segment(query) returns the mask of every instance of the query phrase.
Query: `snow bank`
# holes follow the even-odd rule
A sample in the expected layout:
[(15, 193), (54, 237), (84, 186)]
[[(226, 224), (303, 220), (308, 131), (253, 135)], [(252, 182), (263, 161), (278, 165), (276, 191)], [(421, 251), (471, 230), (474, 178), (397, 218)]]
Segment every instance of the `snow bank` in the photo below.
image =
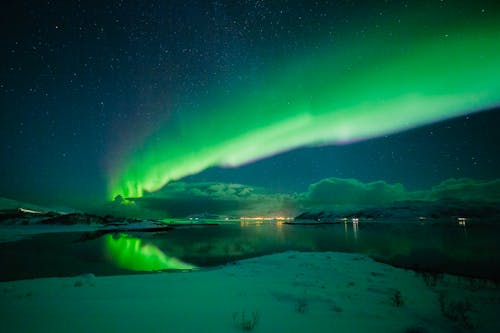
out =
[(438, 291), (447, 298), (448, 305), (452, 304), (451, 297), (466, 297), (472, 304), (475, 310), (465, 313), (476, 327), (476, 332), (489, 332), (500, 331), (496, 318), (499, 308), (499, 289), (486, 283), (479, 288), (465, 290), (456, 277), (448, 276), (433, 289), (418, 274), (373, 261), (365, 256), (355, 254), (286, 252), (278, 254), (245, 260), (214, 269), (189, 272), (103, 277), (95, 277), (91, 274), (72, 278), (48, 278), (0, 283), (0, 318), (3, 332), (219, 332), (253, 331), (258, 332), (404, 332), (410, 328), (421, 329), (413, 332), (459, 332), (464, 329), (460, 321), (448, 318), (442, 314)]

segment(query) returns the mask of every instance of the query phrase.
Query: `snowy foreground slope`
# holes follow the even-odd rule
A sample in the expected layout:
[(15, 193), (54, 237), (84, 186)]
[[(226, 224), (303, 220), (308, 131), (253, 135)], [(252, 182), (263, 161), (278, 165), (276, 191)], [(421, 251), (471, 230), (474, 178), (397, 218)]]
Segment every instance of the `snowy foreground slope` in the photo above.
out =
[(424, 279), (414, 272), (375, 262), (366, 256), (340, 253), (310, 253), (286, 252), (242, 261), (215, 269), (180, 273), (165, 273), (123, 276), (95, 277), (91, 274), (72, 278), (50, 278), (0, 283), (0, 320), (3, 332), (234, 332), (245, 331), (268, 332), (500, 332), (500, 324), (496, 317), (499, 312), (500, 294), (499, 288), (489, 282), (459, 278), (447, 275), (441, 280)]

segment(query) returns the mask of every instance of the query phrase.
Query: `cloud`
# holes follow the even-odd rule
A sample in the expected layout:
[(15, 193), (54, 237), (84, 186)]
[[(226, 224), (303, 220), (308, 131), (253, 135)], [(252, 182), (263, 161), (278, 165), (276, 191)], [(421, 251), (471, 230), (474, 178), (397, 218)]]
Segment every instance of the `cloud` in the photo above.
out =
[(384, 181), (379, 181), (364, 183), (354, 179), (328, 178), (310, 185), (308, 191), (302, 195), (303, 199), (302, 204), (306, 206), (336, 206), (340, 205), (361, 206), (370, 206), (387, 204), (400, 201), (414, 200), (423, 201), (456, 200), (454, 201), (500, 202), (500, 179), (490, 180), (479, 180), (467, 178), (462, 178), (458, 179), (452, 178), (445, 180), (427, 190), (413, 191), (408, 191), (401, 183), (390, 184)]
[(437, 200), (450, 199), (466, 201), (500, 202), (500, 179), (488, 180), (478, 180), (467, 178), (459, 178), (461, 179), (450, 178), (431, 188), (431, 191), (423, 191), (420, 195), (423, 200)]
[(137, 205), (145, 209), (164, 212), (165, 216), (174, 217), (184, 217), (193, 214), (208, 213), (208, 214), (241, 216), (242, 215), (256, 215), (260, 214), (279, 215), (283, 214), (292, 215), (296, 213), (296, 201), (292, 195), (284, 194), (270, 194), (265, 192), (264, 189), (246, 185), (230, 183), (209, 182), (197, 183), (174, 182), (167, 185), (157, 192), (151, 193), (147, 193), (144, 197), (132, 199)]
[(168, 184), (158, 191), (153, 193), (147, 193), (145, 197), (161, 197), (165, 198), (180, 197), (186, 197), (190, 198), (195, 197), (201, 198), (202, 197), (209, 197), (215, 199), (235, 199), (248, 198), (255, 194), (263, 191), (262, 189), (251, 186), (231, 183), (209, 182), (192, 183), (180, 182), (174, 182)]
[(500, 202), (500, 179), (493, 180), (455, 179), (448, 179), (426, 190), (409, 191), (400, 183), (391, 184), (384, 181), (377, 181), (365, 183), (355, 179), (345, 179), (332, 177), (321, 180), (309, 186), (308, 191), (296, 194), (271, 193), (262, 188), (242, 184), (211, 182), (190, 183), (184, 182), (172, 182), (155, 193), (146, 193), (144, 197), (121, 201), (116, 201), (109, 206), (113, 209), (110, 213), (116, 215), (163, 218), (168, 217), (185, 217), (189, 215), (203, 213), (228, 216), (285, 215), (293, 216), (301, 212), (326, 209), (347, 210), (369, 207), (384, 207), (399, 202), (412, 201), (427, 205), (436, 202), (442, 202), (450, 207), (459, 207), (461, 202), (489, 204)]
[(365, 183), (355, 179), (327, 178), (310, 185), (308, 191), (303, 195), (304, 199), (303, 204), (315, 206), (318, 205), (374, 205), (383, 204), (391, 202), (405, 200), (409, 198), (409, 194), (405, 189), (403, 185), (399, 183), (393, 184), (389, 184), (384, 181), (380, 181)]

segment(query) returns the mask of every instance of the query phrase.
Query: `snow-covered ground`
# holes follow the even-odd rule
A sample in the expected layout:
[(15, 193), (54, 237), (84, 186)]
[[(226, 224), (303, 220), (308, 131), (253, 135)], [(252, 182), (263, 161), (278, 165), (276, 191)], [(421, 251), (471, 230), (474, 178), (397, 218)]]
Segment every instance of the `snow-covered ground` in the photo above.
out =
[(28, 225), (0, 225), (0, 242), (9, 242), (16, 241), (34, 236), (41, 234), (48, 233), (77, 232), (81, 232), (94, 231), (99, 229), (100, 225), (87, 225), (81, 224), (68, 226), (62, 225), (53, 225), (33, 224)]
[(10, 242), (19, 240), (42, 234), (49, 233), (78, 232), (88, 232), (101, 230), (113, 232), (114, 231), (141, 230), (147, 231), (149, 229), (161, 227), (168, 227), (168, 225), (152, 221), (147, 221), (135, 222), (113, 225), (91, 224), (57, 225), (59, 224), (38, 224), (36, 221), (26, 225), (19, 224), (5, 225), (0, 225), (0, 242)]
[[(3, 332), (235, 332), (242, 331), (269, 332), (500, 332), (500, 322), (496, 319), (500, 309), (500, 290), (491, 283), (477, 281), (473, 283), (465, 279), (447, 275), (434, 286), (430, 286), (414, 272), (375, 262), (364, 255), (325, 252), (319, 253), (286, 252), (247, 260), (213, 269), (185, 272), (103, 277), (95, 277), (91, 274), (72, 278), (48, 278), (0, 283), (0, 321)], [(445, 316), (440, 306), (445, 307)], [(464, 328), (470, 324), (475, 328)]]

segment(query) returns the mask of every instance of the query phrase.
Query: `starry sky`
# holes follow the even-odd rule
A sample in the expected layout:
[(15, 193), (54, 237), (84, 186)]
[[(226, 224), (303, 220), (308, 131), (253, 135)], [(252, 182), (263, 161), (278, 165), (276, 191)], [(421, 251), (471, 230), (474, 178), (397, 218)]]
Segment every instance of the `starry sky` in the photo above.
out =
[(1, 139), (0, 196), (36, 203), (88, 207), (112, 200), (115, 196), (140, 197), (178, 179), (187, 183), (237, 183), (258, 187), (274, 193), (306, 192), (310, 185), (330, 177), (355, 179), (364, 183), (378, 181), (403, 184), (409, 190), (427, 189), (449, 178), (497, 179), (499, 175), (500, 63), (496, 56), (500, 50), (500, 7), (497, 1), (343, 1), (80, 1), (8, 2), (1, 14), (2, 38), (0, 77), (0, 133)]

